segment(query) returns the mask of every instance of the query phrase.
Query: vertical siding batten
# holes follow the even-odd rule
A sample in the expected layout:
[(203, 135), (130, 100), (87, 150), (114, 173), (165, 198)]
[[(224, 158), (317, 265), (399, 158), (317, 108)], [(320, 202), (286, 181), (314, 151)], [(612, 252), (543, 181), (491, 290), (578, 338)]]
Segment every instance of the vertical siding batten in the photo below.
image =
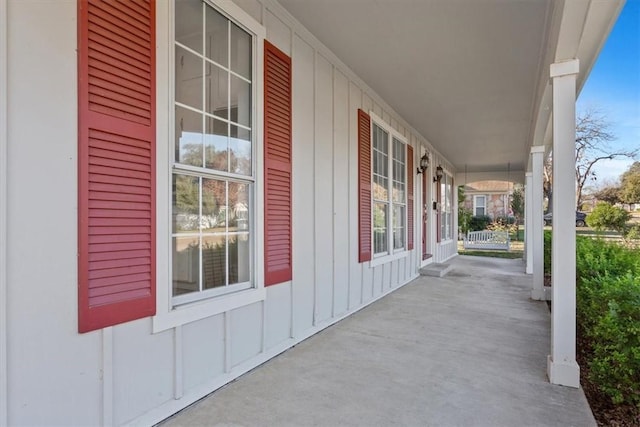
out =
[(184, 394), (184, 361), (183, 326), (178, 324), (173, 330), (174, 364), (174, 369), (173, 373), (174, 379), (174, 399), (181, 399)]
[(314, 50), (303, 40), (295, 34), (293, 43), (295, 54), (292, 58), (293, 109), (296, 113), (293, 117), (292, 128), (294, 145), (293, 179), (296, 183), (293, 200), (294, 206), (294, 214), (293, 231), (296, 238), (293, 242), (295, 257), (293, 264), (294, 285), (291, 289), (296, 302), (293, 308), (294, 313), (293, 334), (296, 338), (314, 325), (315, 299), (315, 259), (313, 255), (315, 244), (315, 198), (310, 188), (315, 188), (315, 174), (314, 147), (315, 135), (314, 126), (315, 118), (313, 107), (315, 103), (314, 64)]
[(113, 352), (113, 327), (108, 327), (101, 330), (102, 336), (102, 424), (106, 426), (114, 425), (114, 375)]
[(7, 0), (0, 0), (0, 425), (8, 425), (8, 386), (7, 375), (8, 371), (7, 360), (7, 233), (7, 172), (8, 162), (7, 157), (8, 151), (7, 146), (8, 142), (7, 115), (8, 100), (7, 95), (7, 68), (8, 41), (7, 34)]
[(316, 92), (314, 108), (315, 120), (315, 186), (313, 191), (315, 199), (315, 234), (316, 285), (317, 293), (316, 309), (318, 314), (317, 321), (324, 323), (332, 317), (333, 295), (333, 222), (334, 202), (332, 181), (334, 160), (333, 155), (333, 88), (332, 64), (325, 58), (316, 52), (316, 75), (315, 82)]
[(348, 183), (349, 177), (349, 136), (348, 132), (349, 118), (348, 81), (345, 75), (334, 67), (333, 74), (333, 158), (334, 165), (333, 172), (333, 197), (334, 211), (333, 220), (334, 296), (334, 309), (333, 316), (340, 315), (348, 310), (349, 298), (349, 267), (350, 263), (349, 252), (349, 202), (348, 195), (349, 187)]

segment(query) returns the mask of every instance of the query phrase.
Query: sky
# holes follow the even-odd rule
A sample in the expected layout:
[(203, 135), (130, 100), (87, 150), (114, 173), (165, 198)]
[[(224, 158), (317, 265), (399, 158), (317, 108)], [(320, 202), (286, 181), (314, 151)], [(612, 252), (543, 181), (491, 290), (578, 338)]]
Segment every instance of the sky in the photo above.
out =
[[(611, 147), (629, 149), (640, 148), (640, 0), (628, 0), (625, 5), (583, 88), (577, 102), (577, 113), (590, 108), (601, 112), (611, 124), (610, 129), (617, 139), (611, 142)], [(598, 183), (617, 180), (634, 160), (626, 158), (619, 158), (610, 161), (606, 160), (598, 163), (595, 167)]]

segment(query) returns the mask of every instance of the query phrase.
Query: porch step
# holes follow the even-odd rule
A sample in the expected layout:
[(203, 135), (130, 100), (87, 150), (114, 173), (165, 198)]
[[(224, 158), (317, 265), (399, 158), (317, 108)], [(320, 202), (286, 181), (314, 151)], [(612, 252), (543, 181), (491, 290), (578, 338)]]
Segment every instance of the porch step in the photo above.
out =
[(420, 269), (419, 271), (420, 275), (426, 276), (439, 277), (443, 277), (452, 270), (453, 266), (449, 264), (443, 263), (434, 263)]

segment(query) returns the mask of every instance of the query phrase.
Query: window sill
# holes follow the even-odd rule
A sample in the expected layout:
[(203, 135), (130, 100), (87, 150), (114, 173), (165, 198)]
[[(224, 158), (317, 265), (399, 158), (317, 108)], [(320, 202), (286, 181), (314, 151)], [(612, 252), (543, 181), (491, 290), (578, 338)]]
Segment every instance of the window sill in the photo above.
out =
[(157, 333), (182, 325), (251, 304), (265, 300), (266, 296), (265, 288), (258, 288), (241, 291), (226, 295), (211, 298), (206, 300), (177, 307), (165, 313), (160, 313), (153, 317), (153, 333)]
[(369, 267), (374, 267), (380, 265), (403, 258), (408, 257), (410, 251), (404, 250), (404, 251), (372, 259), (369, 263)]

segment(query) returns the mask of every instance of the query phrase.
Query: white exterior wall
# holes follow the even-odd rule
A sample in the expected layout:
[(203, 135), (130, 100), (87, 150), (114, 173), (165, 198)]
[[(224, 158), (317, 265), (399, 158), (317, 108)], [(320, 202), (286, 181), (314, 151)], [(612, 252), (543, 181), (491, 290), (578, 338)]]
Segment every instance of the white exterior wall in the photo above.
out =
[[(415, 249), (405, 257), (371, 267), (368, 263), (358, 263), (357, 170), (357, 108), (377, 114), (413, 144), (416, 165), (424, 149), (429, 151), (431, 177), (438, 163), (453, 175), (451, 165), (330, 52), (275, 5), (264, 5), (255, 0), (236, 0), (244, 10), (267, 28), (267, 39), (293, 58), (293, 281), (266, 288), (266, 300), (153, 334), (150, 317), (81, 335), (77, 331), (77, 127), (76, 2), (8, 1), (8, 85), (7, 240), (7, 335), (6, 339), (9, 394), (3, 395), (9, 425), (53, 425), (148, 424), (159, 421), (321, 329), (415, 278), (421, 257), (420, 180), (415, 174)], [(435, 217), (430, 210), (430, 248), (436, 261), (443, 261), (456, 254), (456, 240), (435, 244)], [(158, 29), (158, 46), (167, 43), (166, 30)], [(166, 174), (166, 168), (159, 166), (158, 174)], [(158, 1), (158, 8), (167, 7), (163, 1)], [(454, 231), (456, 225), (454, 190)]]

